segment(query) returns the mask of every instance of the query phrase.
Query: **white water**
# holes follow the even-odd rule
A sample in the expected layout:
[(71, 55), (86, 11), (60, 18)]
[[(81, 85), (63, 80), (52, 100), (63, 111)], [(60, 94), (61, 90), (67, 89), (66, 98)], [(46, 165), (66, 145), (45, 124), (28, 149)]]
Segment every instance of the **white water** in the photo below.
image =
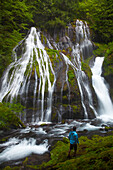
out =
[(91, 70), (92, 70), (93, 75), (92, 78), (92, 83), (98, 99), (99, 103), (99, 107), (98, 111), (99, 117), (105, 121), (107, 121), (113, 119), (113, 105), (109, 95), (109, 91), (108, 87), (105, 82), (104, 78), (101, 76), (102, 72), (102, 66), (104, 59), (104, 57), (96, 57), (94, 65)]
[(1, 146), (7, 146), (7, 148), (1, 153), (0, 154), (0, 163), (1, 163), (12, 160), (16, 160), (24, 158), (32, 154), (33, 153), (38, 154), (42, 154), (48, 151), (48, 142), (46, 141), (43, 142), (45, 143), (38, 145), (36, 145), (36, 140), (32, 138), (31, 138), (28, 140), (25, 139), (21, 140), (20, 140), (16, 138), (12, 138), (7, 142), (5, 143), (0, 145)]
[(77, 79), (79, 89), (81, 97), (81, 101), (84, 112), (84, 118), (88, 118), (88, 113), (87, 108), (85, 103), (85, 99), (86, 100), (84, 96), (87, 96), (87, 101), (88, 99), (89, 106), (93, 111), (95, 116), (97, 116), (97, 113), (93, 105), (92, 96), (92, 95), (88, 81), (86, 74), (82, 71), (81, 67), (81, 63), (84, 59), (84, 57), (87, 53), (87, 56), (90, 56), (91, 53), (93, 48), (92, 44), (90, 40), (90, 34), (89, 29), (86, 22), (85, 24), (81, 21), (77, 20), (76, 23), (76, 29), (75, 27), (76, 35), (76, 43), (73, 47), (72, 45), (72, 54), (73, 58), (71, 62), (64, 54), (62, 54), (64, 58), (66, 65), (71, 65), (72, 69), (73, 68), (75, 75)]
[[(83, 131), (87, 129), (89, 131), (93, 131), (104, 128), (105, 127), (101, 127), (101, 125), (94, 126), (90, 120), (88, 123), (88, 120), (81, 122), (83, 121), (72, 121), (72, 119), (70, 123), (60, 124), (53, 125), (45, 128), (46, 127), (26, 127), (26, 128), (19, 131), (19, 133), (17, 133), (17, 130), (13, 136), (15, 135), (17, 137), (13, 137), (8, 140), (8, 141), (1, 144), (0, 145), (0, 150), (4, 150), (0, 153), (0, 164), (4, 162), (11, 161), (11, 160), (13, 161), (13, 165), (21, 162), (23, 158), (27, 157), (31, 155), (31, 157), (33, 153), (36, 154), (40, 155), (45, 153), (49, 151), (49, 146), (51, 146), (51, 141), (55, 140), (55, 141), (60, 138), (62, 139), (64, 137), (68, 137), (69, 133), (70, 130), (75, 126), (77, 127), (77, 131)], [(37, 143), (39, 141), (41, 141), (41, 144), (36, 144), (36, 139), (32, 138), (35, 135), (37, 139)], [(29, 139), (24, 138), (27, 136)], [(10, 162), (9, 162), (10, 164), (12, 163)], [(37, 162), (38, 164), (38, 159)]]

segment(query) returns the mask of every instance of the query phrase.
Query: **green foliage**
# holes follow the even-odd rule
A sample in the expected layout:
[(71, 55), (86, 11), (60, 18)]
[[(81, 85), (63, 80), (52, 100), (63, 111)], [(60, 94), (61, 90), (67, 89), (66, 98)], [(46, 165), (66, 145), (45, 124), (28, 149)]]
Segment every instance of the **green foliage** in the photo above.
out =
[(112, 55), (107, 56), (109, 57), (105, 57), (104, 63), (103, 67), (104, 65), (104, 70), (105, 70), (104, 74), (105, 76), (110, 75), (112, 74), (113, 76), (113, 52)]
[(81, 63), (82, 65), (82, 69), (91, 80), (92, 73), (90, 68), (88, 64), (83, 62)]
[(6, 102), (8, 103), (3, 103), (5, 107), (6, 106), (7, 107), (18, 116), (20, 116), (23, 112), (24, 114), (24, 111), (25, 107), (18, 102), (17, 104), (17, 102), (14, 98), (12, 102), (13, 103)]
[(79, 140), (80, 144), (79, 144), (77, 152), (77, 156), (76, 158), (72, 157), (73, 152), (71, 155), (71, 158), (73, 159), (68, 160), (67, 157), (69, 146), (69, 140), (67, 139), (63, 139), (63, 141), (58, 141), (57, 143), (51, 152), (51, 160), (48, 162), (41, 165), (39, 169), (48, 168), (49, 166), (49, 169), (64, 169), (68, 170), (69, 169), (75, 170), (82, 169), (80, 170), (87, 169), (112, 169), (113, 165), (113, 135), (105, 137), (104, 137), (96, 135), (91, 138), (93, 139), (88, 139), (87, 137), (83, 136), (79, 138)]
[(12, 1), (14, 0), (5, 0), (0, 3), (2, 11), (0, 11), (0, 77), (6, 67), (8, 66), (11, 61), (11, 57), (12, 49), (17, 45), (20, 40), (22, 40), (23, 36), (22, 32), (24, 32), (24, 30), (27, 30), (28, 22), (30, 23), (33, 22), (32, 17), (32, 13), (29, 13), (29, 8), (30, 7), (26, 6), (25, 0), (22, 1), (18, 0)]
[(103, 65), (104, 71), (104, 75), (106, 76), (112, 74), (113, 76), (113, 42), (111, 42), (107, 44), (102, 44), (96, 43), (97, 48), (98, 47), (95, 51), (94, 49), (94, 54), (97, 56), (104, 56), (105, 57)]
[[(67, 160), (68, 149), (70, 148), (68, 148), (69, 146), (69, 142), (66, 142), (68, 141), (64, 139), (62, 143), (62, 141), (58, 141), (54, 147), (54, 149), (52, 149), (51, 154), (51, 160), (49, 162), (42, 164), (42, 166), (47, 167), (52, 165), (52, 166), (57, 164), (58, 163), (62, 162)], [(67, 146), (68, 144), (68, 147)]]
[(0, 129), (9, 129), (13, 127), (14, 128), (19, 128), (20, 126), (25, 127), (23, 123), (21, 121), (15, 114), (16, 113), (14, 113), (10, 110), (15, 110), (13, 111), (17, 110), (16, 111), (20, 109), (18, 108), (14, 105), (13, 105), (12, 109), (7, 107), (1, 103), (0, 104)]
[(69, 0), (71, 1), (65, 0), (45, 0), (43, 1), (39, 0), (35, 1), (27, 0), (27, 4), (31, 6), (31, 5), (35, 6), (36, 9), (33, 10), (33, 13), (35, 22), (37, 22), (37, 26), (43, 29), (43, 28), (50, 29), (52, 32), (53, 28), (58, 28), (63, 27), (67, 25), (67, 23), (71, 22), (76, 15), (76, 10), (78, 6), (78, 0)]
[[(0, 52), (0, 76), (1, 76), (4, 70), (10, 63), (12, 59), (11, 56), (12, 50), (18, 43), (23, 37), (28, 29), (32, 26), (39, 27), (42, 29), (47, 30), (51, 33), (56, 29), (58, 30), (58, 29), (62, 27), (66, 27), (67, 24), (76, 20), (76, 18), (79, 18), (83, 20), (87, 20), (90, 25), (90, 26), (93, 31), (92, 37), (97, 37), (96, 39), (94, 38), (94, 40), (99, 42), (106, 43), (111, 42), (113, 38), (113, 5), (112, 0), (106, 1), (108, 0), (101, 0), (103, 1), (95, 0), (69, 0), (71, 1), (65, 0), (43, 0), (45, 1), (37, 0), (14, 0), (16, 1), (10, 0), (5, 0), (0, 3), (2, 11), (0, 11), (0, 47), (1, 47)], [(42, 34), (41, 38), (45, 43), (46, 45), (46, 39)], [(59, 38), (60, 37), (57, 37), (57, 42)], [(107, 51), (108, 54), (111, 51)]]
[(100, 0), (102, 1), (96, 0), (84, 0), (81, 2), (79, 2), (79, 6), (78, 15), (81, 19), (83, 19), (87, 20), (90, 24), (91, 30), (92, 28), (95, 34), (96, 39), (96, 41), (101, 42), (107, 43), (111, 41), (112, 41), (113, 37), (113, 8), (113, 4), (112, 0)]
[(106, 51), (108, 46), (106, 45), (108, 44), (103, 44), (95, 43), (96, 48), (97, 46), (96, 50), (93, 51), (94, 55), (97, 56), (105, 56)]

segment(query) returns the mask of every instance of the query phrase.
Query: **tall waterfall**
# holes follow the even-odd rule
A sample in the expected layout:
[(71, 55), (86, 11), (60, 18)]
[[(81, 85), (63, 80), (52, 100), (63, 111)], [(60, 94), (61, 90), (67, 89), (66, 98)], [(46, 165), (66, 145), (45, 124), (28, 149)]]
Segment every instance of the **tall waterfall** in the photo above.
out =
[(82, 71), (81, 66), (81, 62), (85, 60), (84, 59), (86, 56), (89, 57), (93, 54), (92, 53), (93, 48), (92, 44), (90, 40), (90, 33), (89, 28), (86, 22), (85, 21), (85, 25), (82, 21), (77, 20), (76, 23), (76, 43), (74, 47), (73, 45), (73, 49), (72, 54), (74, 58), (73, 59), (73, 64), (75, 67), (75, 71), (79, 88), (81, 96), (81, 100), (85, 115), (85, 116), (83, 117), (88, 118), (88, 114), (87, 107), (85, 103), (85, 96), (87, 96), (88, 103), (91, 110), (93, 110), (95, 116), (97, 116), (97, 113), (93, 105), (92, 99), (92, 95), (89, 84), (86, 74)]
[(94, 65), (91, 70), (92, 70), (93, 76), (92, 75), (92, 80), (93, 86), (97, 96), (99, 102), (99, 106), (98, 111), (99, 117), (106, 121), (112, 119), (113, 119), (113, 105), (109, 95), (109, 90), (106, 83), (105, 82), (104, 78), (101, 76), (102, 72), (102, 66), (104, 59), (104, 57), (96, 57)]
[[(86, 22), (81, 21), (77, 20), (75, 27), (68, 28), (68, 35), (61, 35), (61, 41), (55, 43), (55, 39), (48, 36), (44, 38), (41, 31), (37, 31), (36, 28), (32, 27), (29, 33), (24, 40), (23, 40), (13, 50), (15, 61), (11, 63), (4, 73), (4, 74), (1, 80), (0, 101), (8, 101), (12, 102), (14, 97), (27, 107), (26, 111), (26, 115), (24, 115), (24, 120), (27, 122), (51, 121), (52, 113), (55, 121), (57, 115), (60, 118), (56, 120), (61, 120), (63, 114), (67, 114), (68, 118), (72, 117), (80, 117), (75, 114), (81, 114), (83, 118), (88, 118), (97, 117), (97, 113), (95, 109), (93, 104), (92, 91), (90, 87), (90, 83), (88, 77), (82, 69), (82, 63), (87, 58), (92, 56), (93, 47), (92, 43), (90, 39), (90, 33), (89, 28)], [(96, 74), (97, 68), (96, 61), (94, 67), (92, 68), (93, 76), (93, 85), (96, 93), (99, 99), (100, 107), (99, 114), (106, 114), (108, 111), (110, 116), (113, 109), (112, 102), (106, 110), (105, 109), (107, 104), (101, 101), (100, 98), (104, 99), (98, 91), (96, 91), (100, 89), (96, 87), (97, 83), (95, 83), (95, 73), (98, 78), (99, 87), (102, 80), (100, 70), (98, 74)], [(107, 101), (111, 102), (108, 91), (109, 90), (105, 90), (106, 92), (105, 96), (109, 95)], [(69, 70), (71, 73), (71, 80), (69, 80)], [(73, 86), (72, 86), (70, 81), (72, 81)], [(73, 34), (74, 38), (72, 36), (72, 30)], [(100, 59), (103, 61), (103, 58)], [(62, 94), (65, 93), (65, 96)], [(81, 100), (79, 103), (79, 99)], [(101, 66), (98, 67), (101, 68)]]
[[(35, 85), (34, 84), (33, 95), (33, 107), (39, 108), (39, 104), (40, 106), (40, 110), (37, 110), (38, 117), (35, 116), (35, 122), (37, 118), (41, 121), (50, 121), (51, 119), (52, 96), (56, 79), (52, 64), (46, 51), (44, 46), (39, 39), (40, 34), (41, 33), (36, 31), (36, 28), (31, 28), (31, 29), (30, 33), (25, 41), (24, 53), (22, 54), (21, 58), (17, 60), (17, 56), (16, 58), (15, 56), (15, 61), (9, 66), (4, 75), (2, 79), (2, 85), (0, 93), (0, 101), (2, 101), (6, 95), (7, 100), (10, 100), (11, 103), (14, 97), (22, 96), (25, 92), (27, 97), (28, 93), (28, 87), (29, 89), (31, 75), (34, 73)], [(44, 104), (45, 98), (44, 99), (45, 91), (46, 90), (47, 90), (48, 96), (47, 107), (45, 112)], [(50, 78), (50, 74), (53, 75), (53, 81), (51, 82)], [(36, 102), (36, 97), (38, 101), (38, 103), (36, 103)], [(34, 114), (33, 116), (33, 122), (34, 120)], [(45, 89), (45, 85), (46, 87), (48, 89)], [(37, 93), (38, 90), (38, 95)], [(41, 109), (41, 114), (40, 112)], [(16, 52), (15, 55), (16, 56)]]

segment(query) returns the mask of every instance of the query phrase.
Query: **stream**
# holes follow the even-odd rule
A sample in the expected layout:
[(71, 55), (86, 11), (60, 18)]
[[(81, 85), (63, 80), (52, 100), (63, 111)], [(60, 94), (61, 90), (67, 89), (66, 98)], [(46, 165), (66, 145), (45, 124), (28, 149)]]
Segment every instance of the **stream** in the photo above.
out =
[[(90, 137), (93, 135), (97, 134), (102, 135), (106, 135), (105, 126), (111, 126), (113, 122), (104, 122), (100, 119), (95, 118), (97, 119), (95, 119), (90, 120), (86, 119), (82, 120), (69, 120), (64, 124), (60, 123), (56, 124), (49, 123), (40, 125), (38, 124), (31, 124), (27, 125), (25, 129), (12, 130), (12, 131), (8, 133), (4, 133), (4, 136), (8, 138), (6, 142), (0, 144), (0, 167), (2, 168), (6, 166), (19, 165), (23, 164), (22, 163), (25, 159), (27, 157), (35, 164), (40, 164), (44, 161), (48, 161), (50, 158), (50, 152), (52, 147), (58, 140), (62, 140), (64, 136), (65, 137), (68, 137), (69, 132), (75, 125), (77, 128), (78, 136), (80, 137), (81, 135), (85, 136), (85, 135)], [(0, 133), (0, 137), (4, 138), (3, 137), (3, 133), (1, 131)]]

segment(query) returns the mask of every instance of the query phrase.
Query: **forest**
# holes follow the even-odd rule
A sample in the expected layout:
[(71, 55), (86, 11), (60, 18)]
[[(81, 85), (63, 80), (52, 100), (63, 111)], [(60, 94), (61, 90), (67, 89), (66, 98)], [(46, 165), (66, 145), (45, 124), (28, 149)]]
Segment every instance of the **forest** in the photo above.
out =
[(70, 23), (79, 18), (79, 19), (87, 21), (92, 33), (92, 39), (95, 43), (99, 43), (98, 45), (100, 49), (100, 53), (105, 54), (107, 51), (107, 56), (113, 52), (113, 4), (112, 0), (84, 0), (43, 0), (44, 1), (38, 0), (1, 0), (0, 4), (1, 8), (0, 15), (0, 67), (0, 77), (2, 76), (3, 72), (7, 66), (11, 63), (13, 59), (11, 54), (13, 49), (25, 36), (30, 28), (33, 26), (42, 30), (47, 31), (51, 33), (56, 29), (57, 30), (66, 27)]

